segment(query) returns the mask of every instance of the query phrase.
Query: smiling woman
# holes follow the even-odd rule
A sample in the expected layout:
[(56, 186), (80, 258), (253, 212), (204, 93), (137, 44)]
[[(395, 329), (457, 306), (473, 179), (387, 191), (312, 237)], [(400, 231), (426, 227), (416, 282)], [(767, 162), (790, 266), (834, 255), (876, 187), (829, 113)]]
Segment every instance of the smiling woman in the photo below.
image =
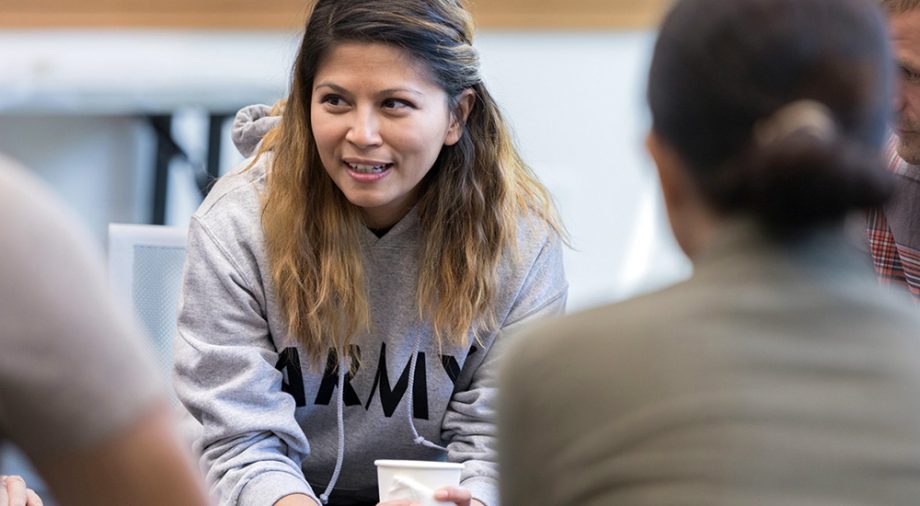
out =
[(447, 93), (432, 80), (429, 72), (406, 51), (389, 45), (370, 43), (343, 43), (336, 47), (325, 57), (316, 74), (311, 110), (311, 118), (319, 156), (329, 176), (352, 204), (358, 206), (366, 225), (377, 230), (387, 230), (406, 214), (419, 198), (420, 183), (432, 168), (443, 146), (452, 146), (458, 142), (473, 102), (472, 90), (465, 90), (456, 101), (459, 109), (451, 111)]
[(192, 220), (176, 351), (177, 392), (192, 414), (203, 423), (204, 461), (224, 504), (365, 505), (378, 502), (375, 459), (445, 460), (465, 464), (460, 486), (441, 490), (442, 499), (460, 505), (497, 503), (494, 421), (495, 365), (506, 334), (526, 322), (563, 311), (568, 289), (562, 266), (562, 229), (547, 191), (519, 157), (498, 108), (480, 75), (478, 54), (472, 43), (472, 19), (458, 0), (318, 0), (309, 19), (294, 68), (290, 96), (276, 108), (250, 107), (237, 116), (236, 138), (250, 160), (217, 183)]

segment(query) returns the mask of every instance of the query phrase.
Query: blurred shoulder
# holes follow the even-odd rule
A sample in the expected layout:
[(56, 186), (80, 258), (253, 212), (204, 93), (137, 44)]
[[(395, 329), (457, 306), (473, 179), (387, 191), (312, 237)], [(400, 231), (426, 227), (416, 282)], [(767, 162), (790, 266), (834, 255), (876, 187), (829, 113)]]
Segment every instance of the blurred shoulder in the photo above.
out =
[[(46, 185), (22, 166), (10, 159), (0, 156), (0, 222), (6, 254), (13, 255), (16, 251), (20, 251), (32, 260), (30, 264), (36, 264), (43, 254), (70, 249), (75, 249), (87, 253), (96, 249), (88, 239), (88, 233), (74, 215)], [(89, 254), (98, 254), (96, 250)], [(4, 256), (9, 261), (11, 256)]]
[(690, 310), (688, 302), (692, 297), (684, 282), (665, 289), (628, 300), (584, 310), (564, 316), (544, 320), (514, 336), (511, 354), (520, 369), (536, 371), (548, 366), (569, 369), (572, 364), (583, 364), (599, 360), (612, 367), (619, 361), (634, 361), (635, 356), (642, 357), (645, 351), (654, 348), (659, 337), (670, 336), (670, 331)]

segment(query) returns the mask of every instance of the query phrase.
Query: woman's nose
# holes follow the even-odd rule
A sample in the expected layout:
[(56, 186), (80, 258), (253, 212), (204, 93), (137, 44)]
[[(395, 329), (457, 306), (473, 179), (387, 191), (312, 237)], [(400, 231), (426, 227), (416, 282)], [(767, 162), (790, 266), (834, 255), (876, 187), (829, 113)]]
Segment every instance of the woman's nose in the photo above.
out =
[(362, 110), (358, 109), (353, 116), (353, 120), (346, 135), (346, 140), (356, 146), (362, 148), (373, 147), (381, 144), (382, 140), (380, 135), (379, 122), (377, 117), (372, 111)]

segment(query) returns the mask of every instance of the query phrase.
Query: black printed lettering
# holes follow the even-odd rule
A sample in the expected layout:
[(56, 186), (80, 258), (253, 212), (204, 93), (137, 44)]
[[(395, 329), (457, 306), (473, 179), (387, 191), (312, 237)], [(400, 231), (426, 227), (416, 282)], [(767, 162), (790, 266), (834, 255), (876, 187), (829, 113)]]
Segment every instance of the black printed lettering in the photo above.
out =
[[(407, 361), (394, 387), (391, 388), (387, 371), (386, 354), (386, 344), (381, 342), (381, 348), (377, 371), (365, 409), (368, 409), (379, 387), (381, 405), (386, 417), (391, 417), (407, 390), (409, 381), (409, 373), (411, 361)], [(415, 376), (413, 384), (413, 417), (428, 420), (427, 379), (425, 353), (419, 351), (417, 358)]]
[(281, 372), (283, 376), (282, 383), (282, 391), (291, 395), (294, 399), (297, 407), (301, 407), (306, 405), (302, 370), (298, 350), (293, 347), (288, 347), (281, 352), (274, 367)]
[[(327, 356), (327, 362), (322, 381), (317, 393), (314, 404), (319, 405), (329, 405), (334, 391), (338, 384), (337, 365), (337, 358), (334, 351), (330, 350)], [(343, 395), (345, 406), (361, 405), (361, 401), (356, 392), (350, 383), (352, 377), (350, 371), (346, 371), (344, 381), (344, 388)], [(351, 356), (358, 358), (360, 357), (360, 347), (351, 345), (350, 350)], [(357, 359), (355, 373), (360, 365), (360, 360)]]

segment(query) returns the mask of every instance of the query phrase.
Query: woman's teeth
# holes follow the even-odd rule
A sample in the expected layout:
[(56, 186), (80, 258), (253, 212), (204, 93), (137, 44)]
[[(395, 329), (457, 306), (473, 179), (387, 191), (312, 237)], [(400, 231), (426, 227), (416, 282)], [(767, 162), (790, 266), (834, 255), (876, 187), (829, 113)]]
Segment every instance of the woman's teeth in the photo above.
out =
[(380, 173), (388, 169), (392, 166), (392, 163), (383, 164), (379, 165), (369, 165), (355, 164), (346, 162), (349, 167), (356, 172), (369, 174), (376, 173)]

